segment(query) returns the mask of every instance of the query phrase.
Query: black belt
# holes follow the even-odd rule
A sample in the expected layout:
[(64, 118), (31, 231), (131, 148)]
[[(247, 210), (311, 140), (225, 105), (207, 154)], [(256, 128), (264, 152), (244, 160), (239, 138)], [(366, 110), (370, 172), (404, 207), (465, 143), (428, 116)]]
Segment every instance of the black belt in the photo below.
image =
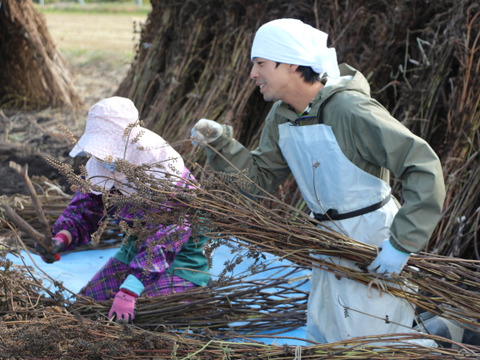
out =
[(314, 218), (319, 221), (327, 221), (342, 220), (362, 215), (368, 213), (372, 212), (379, 209), (385, 205), (391, 198), (391, 194), (388, 194), (386, 198), (379, 202), (364, 208), (357, 210), (345, 213), (339, 214), (337, 210), (333, 209), (329, 209), (325, 214), (318, 213), (314, 213)]

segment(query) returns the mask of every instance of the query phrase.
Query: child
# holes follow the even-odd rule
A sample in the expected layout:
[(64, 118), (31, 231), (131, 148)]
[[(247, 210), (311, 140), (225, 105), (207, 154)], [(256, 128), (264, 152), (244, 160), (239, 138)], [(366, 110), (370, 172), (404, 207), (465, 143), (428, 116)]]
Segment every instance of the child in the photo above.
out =
[[(135, 243), (136, 237), (132, 236), (122, 242), (121, 248), (99, 271), (79, 293), (99, 301), (115, 298), (108, 316), (129, 321), (133, 321), (136, 299), (142, 295), (151, 297), (184, 291), (199, 286), (205, 286), (209, 280), (207, 260), (202, 248), (207, 238), (200, 235), (194, 235), (186, 219), (181, 219), (181, 224), (164, 224), (157, 227), (156, 232), (139, 245)], [(186, 186), (182, 179), (193, 178), (189, 171), (185, 168), (183, 159), (163, 138), (138, 124), (138, 111), (131, 100), (120, 97), (111, 97), (98, 102), (89, 110), (85, 132), (70, 153), (71, 157), (82, 156), (90, 156), (86, 166), (89, 181), (96, 189), (114, 193), (128, 195), (135, 191), (127, 182), (125, 174), (115, 170), (116, 159), (123, 159), (134, 165), (155, 164), (147, 173), (158, 178), (171, 178), (173, 184)], [(131, 225), (133, 220), (141, 219), (145, 212), (137, 209), (133, 211), (132, 203), (121, 208), (106, 208), (102, 192), (93, 191), (86, 193), (77, 190), (69, 204), (57, 220), (52, 229), (54, 249), (49, 254), (37, 243), (36, 248), (46, 262), (51, 263), (59, 259), (58, 253), (71, 250), (90, 241), (93, 233), (99, 228), (106, 211)], [(159, 209), (148, 209), (152, 211), (167, 211), (167, 207)], [(147, 229), (153, 226), (146, 224)]]

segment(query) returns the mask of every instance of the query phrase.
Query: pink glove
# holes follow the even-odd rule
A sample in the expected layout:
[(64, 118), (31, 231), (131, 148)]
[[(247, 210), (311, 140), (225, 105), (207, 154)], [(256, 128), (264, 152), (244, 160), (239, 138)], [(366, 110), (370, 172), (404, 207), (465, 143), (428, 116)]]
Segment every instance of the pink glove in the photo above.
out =
[(138, 295), (126, 289), (122, 288), (118, 292), (115, 297), (111, 308), (108, 314), (108, 318), (112, 319), (115, 314), (117, 320), (121, 319), (129, 322), (133, 321), (135, 314), (135, 310), (136, 300)]

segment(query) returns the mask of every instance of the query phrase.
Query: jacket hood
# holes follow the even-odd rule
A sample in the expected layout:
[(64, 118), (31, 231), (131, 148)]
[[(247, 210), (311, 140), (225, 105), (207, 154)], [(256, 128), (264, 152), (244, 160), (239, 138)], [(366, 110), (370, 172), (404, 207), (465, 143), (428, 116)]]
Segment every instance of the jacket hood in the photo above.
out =
[[(339, 64), (340, 74), (341, 78), (333, 80), (329, 79), (329, 82), (334, 81), (332, 85), (328, 83), (321, 91), (321, 98), (328, 97), (337, 92), (345, 90), (351, 90), (359, 92), (370, 98), (370, 86), (367, 80), (360, 71), (359, 71), (347, 64)], [(354, 77), (352, 79), (344, 78), (348, 76)]]

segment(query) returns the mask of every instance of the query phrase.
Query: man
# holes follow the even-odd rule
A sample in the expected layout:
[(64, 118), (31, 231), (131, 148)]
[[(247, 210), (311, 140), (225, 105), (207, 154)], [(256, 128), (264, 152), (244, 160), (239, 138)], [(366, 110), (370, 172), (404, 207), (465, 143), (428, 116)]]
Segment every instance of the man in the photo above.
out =
[[(250, 76), (257, 83), (265, 101), (276, 101), (267, 117), (258, 148), (251, 152), (232, 138), (232, 127), (201, 118), (192, 130), (192, 142), (201, 145), (210, 144), (216, 151), (207, 148), (208, 159), (217, 171), (234, 172), (238, 169), (247, 171), (249, 177), (266, 190), (272, 192), (292, 173), (313, 216), (325, 226), (362, 242), (378, 246), (381, 250), (376, 258), (368, 267), (368, 271), (388, 276), (400, 273), (407, 262), (410, 254), (418, 252), (425, 247), (440, 217), (445, 194), (441, 164), (436, 154), (426, 142), (413, 134), (389, 114), (387, 110), (370, 96), (369, 84), (362, 74), (348, 65), (338, 65), (335, 50), (326, 46), (328, 35), (298, 20), (292, 19), (278, 19), (265, 24), (258, 29), (251, 50), (253, 65)], [(415, 311), (407, 301), (385, 292), (369, 289), (364, 285), (321, 269), (313, 268), (307, 316), (307, 338), (321, 343), (339, 341), (358, 336), (411, 332)], [(403, 207), (393, 198), (389, 184), (389, 171), (401, 180), (403, 187)], [(322, 257), (326, 261), (330, 261), (352, 268), (357, 268), (352, 262), (340, 258)]]

